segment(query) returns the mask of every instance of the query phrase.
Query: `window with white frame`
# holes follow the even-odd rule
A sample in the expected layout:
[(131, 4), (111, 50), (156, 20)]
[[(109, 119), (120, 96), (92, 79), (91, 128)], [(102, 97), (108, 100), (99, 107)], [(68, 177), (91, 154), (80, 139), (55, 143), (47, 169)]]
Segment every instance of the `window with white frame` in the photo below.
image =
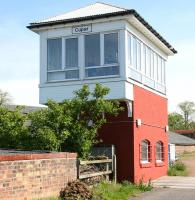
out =
[[(128, 64), (130, 68), (130, 78), (132, 78), (140, 82), (144, 80), (143, 84), (149, 84), (148, 86), (153, 88), (156, 87), (154, 83), (157, 82), (159, 87), (164, 91), (165, 86), (166, 82), (165, 64), (165, 60), (152, 49), (149, 47), (135, 36), (129, 33), (128, 36)], [(156, 88), (157, 90), (160, 88)], [(140, 77), (145, 77), (143, 78)]]
[(48, 39), (47, 44), (47, 64), (48, 70), (60, 70), (62, 66), (62, 40), (61, 38), (57, 38), (55, 39)]
[(104, 34), (104, 64), (117, 64), (118, 62), (118, 33), (111, 33), (107, 34)]
[(156, 161), (158, 162), (162, 162), (164, 159), (163, 144), (161, 141), (158, 141), (156, 144)]
[(47, 42), (47, 77), (48, 81), (59, 81), (69, 79), (77, 79), (79, 78), (78, 57), (78, 38), (56, 38), (54, 39), (48, 39)]
[(100, 34), (92, 34), (90, 35), (86, 35), (85, 38), (85, 66), (88, 67), (100, 66)]
[(85, 74), (86, 78), (95, 77), (110, 76), (117, 75), (119, 74), (118, 53), (118, 33), (107, 33), (103, 34), (98, 34), (86, 35), (85, 38)]
[(151, 158), (150, 160), (151, 151), (150, 142), (147, 140), (143, 140), (141, 141), (140, 150), (140, 156), (141, 160), (140, 158), (141, 163), (146, 163), (150, 162)]
[(65, 78), (68, 79), (75, 79), (79, 78), (78, 60), (78, 38), (69, 38), (65, 39)]

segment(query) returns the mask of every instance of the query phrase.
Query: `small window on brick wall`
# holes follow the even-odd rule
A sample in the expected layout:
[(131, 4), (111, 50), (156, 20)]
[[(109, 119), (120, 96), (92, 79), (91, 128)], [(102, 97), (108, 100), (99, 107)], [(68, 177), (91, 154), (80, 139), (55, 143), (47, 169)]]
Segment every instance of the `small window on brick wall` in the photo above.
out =
[(140, 146), (140, 162), (143, 163), (147, 163), (151, 162), (151, 157), (152, 149), (150, 145), (150, 142), (147, 140), (142, 140)]
[(160, 141), (159, 140), (156, 144), (156, 160), (157, 162), (161, 162), (164, 161), (164, 147), (162, 142)]

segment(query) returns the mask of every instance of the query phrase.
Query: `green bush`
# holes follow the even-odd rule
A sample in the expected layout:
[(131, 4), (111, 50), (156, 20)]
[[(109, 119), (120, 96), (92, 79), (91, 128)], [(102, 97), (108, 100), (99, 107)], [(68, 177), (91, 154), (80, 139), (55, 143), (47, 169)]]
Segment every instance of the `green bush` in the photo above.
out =
[(109, 93), (109, 89), (97, 83), (94, 91), (90, 91), (88, 86), (84, 85), (81, 89), (75, 92), (75, 97), (70, 100), (66, 100), (61, 103), (56, 102), (51, 100), (48, 101), (48, 108), (30, 114), (29, 118), (31, 121), (31, 126), (29, 126), (29, 148), (32, 149), (32, 148), (48, 150), (68, 151), (77, 152), (80, 158), (84, 158), (88, 157), (92, 146), (97, 143), (97, 133), (98, 129), (102, 127), (102, 125), (106, 123), (105, 115), (110, 115), (115, 116), (123, 109), (120, 105), (118, 101), (111, 101), (105, 100), (105, 96)]
[(187, 174), (186, 166), (180, 161), (178, 161), (176, 162), (170, 166), (169, 170), (168, 171), (168, 175), (171, 176), (186, 176)]
[(0, 148), (15, 149), (21, 149), (23, 146), (22, 139), (25, 134), (26, 134), (27, 130), (27, 129), (24, 125), (26, 118), (25, 116), (21, 114), (21, 108), (15, 108), (17, 109), (13, 111), (8, 109), (8, 108), (1, 106), (0, 107)]

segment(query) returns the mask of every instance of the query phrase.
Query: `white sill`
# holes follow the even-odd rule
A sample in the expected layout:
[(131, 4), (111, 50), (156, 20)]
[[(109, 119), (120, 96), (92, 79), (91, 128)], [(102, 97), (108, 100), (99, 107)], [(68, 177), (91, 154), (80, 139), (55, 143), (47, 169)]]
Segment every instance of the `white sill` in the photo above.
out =
[(156, 160), (156, 163), (163, 163), (163, 161), (161, 160)]
[(141, 164), (149, 164), (151, 162), (147, 161), (141, 161)]

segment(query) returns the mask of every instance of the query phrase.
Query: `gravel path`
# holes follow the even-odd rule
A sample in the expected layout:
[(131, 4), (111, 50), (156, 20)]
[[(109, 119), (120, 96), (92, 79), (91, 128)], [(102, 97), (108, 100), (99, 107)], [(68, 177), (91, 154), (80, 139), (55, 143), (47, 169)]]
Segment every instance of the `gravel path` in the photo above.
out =
[(156, 188), (151, 191), (140, 194), (139, 196), (130, 198), (129, 200), (195, 200), (195, 190), (193, 189), (182, 189), (164, 188), (160, 188), (156, 189)]
[(186, 165), (188, 173), (188, 176), (192, 176), (195, 177), (195, 153), (191, 153), (193, 154), (186, 155), (181, 159), (184, 164)]

